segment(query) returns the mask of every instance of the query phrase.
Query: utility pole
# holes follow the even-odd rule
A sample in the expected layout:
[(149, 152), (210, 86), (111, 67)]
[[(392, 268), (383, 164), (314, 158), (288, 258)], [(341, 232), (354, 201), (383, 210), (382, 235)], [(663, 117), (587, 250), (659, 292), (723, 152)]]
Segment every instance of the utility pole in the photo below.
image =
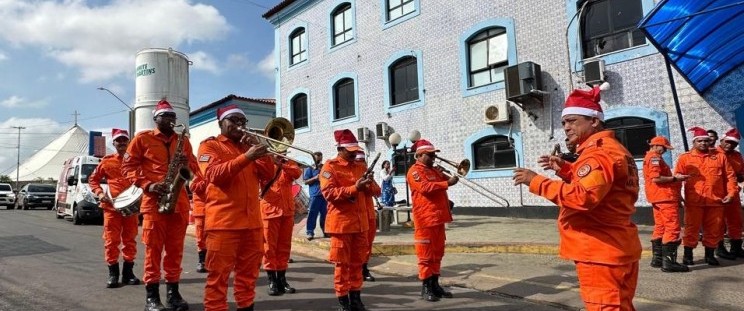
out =
[(17, 161), (16, 178), (16, 182), (15, 187), (16, 191), (19, 191), (19, 182), (20, 162), (20, 138), (21, 130), (25, 129), (27, 127), (17, 126), (13, 126), (12, 128), (18, 129), (17, 148)]

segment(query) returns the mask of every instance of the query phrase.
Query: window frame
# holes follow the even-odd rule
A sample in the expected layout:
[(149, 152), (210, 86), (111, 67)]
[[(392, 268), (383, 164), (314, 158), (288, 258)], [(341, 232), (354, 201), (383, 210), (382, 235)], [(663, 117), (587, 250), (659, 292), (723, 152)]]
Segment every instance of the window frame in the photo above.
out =
[[(644, 105), (638, 104), (638, 105), (612, 109), (604, 111), (604, 119), (607, 120), (623, 117), (635, 117), (642, 118), (654, 121), (656, 126), (656, 134), (664, 136), (672, 140), (670, 135), (668, 115), (666, 112), (647, 108), (648, 104)], [(673, 167), (672, 152), (665, 152), (662, 156), (666, 163)], [(642, 171), (643, 165), (643, 158), (639, 159), (635, 159), (636, 165), (640, 172)]]
[[(586, 10), (582, 18), (578, 21), (582, 27), (582, 31), (580, 40), (582, 46), (581, 53), (583, 59), (599, 57), (615, 52), (648, 44), (648, 41), (640, 30), (636, 26), (643, 18), (643, 8), (642, 1), (637, 1), (636, 3), (639, 7), (641, 15), (638, 21), (634, 22), (631, 27), (619, 30), (615, 28), (613, 19), (610, 14), (612, 11), (613, 0), (596, 0), (592, 3), (587, 5)], [(607, 21), (608, 33), (603, 35), (597, 35), (586, 39), (583, 32), (586, 31), (587, 20), (590, 6), (595, 6), (600, 4), (602, 2), (607, 3), (607, 10), (603, 12), (596, 12), (599, 14), (604, 14), (604, 17)], [(587, 48), (586, 43), (595, 39), (611, 37), (619, 34), (624, 34), (625, 39), (630, 41), (628, 47), (606, 52), (599, 54), (587, 56), (586, 53)], [(638, 31), (644, 40), (644, 44), (633, 45), (631, 46), (633, 39), (633, 32)]]
[[(605, 128), (614, 132), (618, 129), (626, 131), (625, 137), (619, 137), (616, 132), (615, 136), (617, 140), (623, 143), (623, 139), (627, 142), (628, 139), (627, 130), (637, 130), (646, 129), (650, 128), (653, 129), (653, 133), (645, 143), (649, 142), (651, 138), (657, 136), (655, 121), (644, 117), (630, 116), (621, 116), (613, 118), (606, 118), (605, 123), (615, 120), (634, 119), (638, 119), (645, 123), (639, 126), (630, 126), (615, 128), (611, 127), (606, 124)], [(635, 160), (642, 159), (644, 158), (645, 154), (648, 150), (648, 146), (643, 146), (646, 147), (642, 150), (636, 150), (640, 153), (634, 155), (632, 150), (630, 150), (629, 145), (623, 144), (633, 156)], [(651, 124), (645, 122), (647, 121)]]
[[(515, 147), (513, 139), (505, 135), (496, 135), (490, 135), (482, 137), (475, 141), (471, 146), (473, 155), (472, 166), (473, 169), (482, 171), (489, 170), (512, 169), (516, 168), (517, 158), (516, 151), (512, 148), (508, 150), (501, 150), (495, 149), (493, 154), (499, 153), (508, 154), (510, 150), (514, 157), (514, 166), (508, 166), (498, 165), (494, 159), (493, 167), (479, 168), (477, 167), (478, 159), (478, 154), (476, 151), (481, 147), (487, 147), (481, 144), (486, 144), (485, 140), (495, 140), (503, 137), (507, 143), (511, 140), (511, 145)], [(493, 143), (489, 143), (495, 145), (499, 143), (495, 141)]]
[[(513, 138), (516, 167), (524, 167), (524, 160), (523, 134), (519, 131), (510, 131), (509, 128), (492, 127), (488, 127), (472, 134), (463, 142), (463, 153), (473, 164), (475, 160), (474, 151), (474, 144), (484, 138), (492, 136), (503, 136)], [(470, 179), (489, 178), (512, 178), (514, 167), (507, 168), (475, 169), (474, 165), (466, 177)]]
[[(385, 63), (383, 74), (384, 96), (385, 113), (396, 113), (425, 106), (425, 91), (423, 65), (423, 55), (421, 50), (401, 50), (392, 54)], [(418, 87), (418, 99), (397, 105), (393, 105), (392, 101), (391, 90), (393, 86), (391, 76), (391, 67), (403, 58), (413, 56), (416, 60), (416, 64)]]
[[(504, 27), (494, 27), (490, 28), (487, 28), (475, 34), (468, 42), (468, 69), (467, 67), (468, 75), (468, 88), (476, 88), (501, 82), (504, 83), (505, 77), (498, 81), (494, 81), (491, 78), (491, 82), (479, 85), (473, 85), (474, 83), (473, 75), (484, 72), (490, 72), (496, 69), (500, 68), (503, 75), (503, 69), (509, 66), (508, 56), (507, 54), (507, 59), (493, 65), (488, 63), (490, 54), (490, 46), (488, 43), (490, 40), (500, 36), (508, 36)], [(472, 69), (473, 57), (472, 46), (482, 42), (486, 42), (486, 55), (485, 67), (476, 70)], [(486, 33), (493, 30), (498, 31), (495, 35), (490, 36)], [(485, 32), (487, 37), (480, 39), (474, 39)], [(507, 45), (508, 43), (508, 37), (507, 39)]]
[[(286, 52), (288, 71), (305, 65), (309, 63), (310, 59), (309, 30), (308, 26), (306, 22), (301, 22), (290, 28), (291, 30), (288, 32), (286, 37), (287, 41), (287, 48)], [(296, 63), (292, 63), (293, 57), (293, 47), (292, 45), (293, 37), (300, 29), (304, 29), (305, 45), (305, 52), (306, 56), (305, 60)]]
[[(389, 0), (381, 0), (381, 18), (382, 26), (383, 30), (384, 30), (409, 20), (420, 15), (420, 0), (412, 0), (414, 6), (414, 10), (407, 14), (401, 16), (395, 19), (389, 20)], [(401, 0), (404, 1), (409, 1), (407, 0)]]
[(295, 127), (295, 133), (303, 133), (311, 131), (312, 121), (312, 109), (310, 93), (309, 89), (305, 88), (297, 88), (291, 92), (287, 98), (288, 108), (288, 119), (294, 124), (293, 116), (294, 114), (293, 100), (298, 96), (304, 94), (306, 97), (307, 122), (308, 126), (300, 128)]
[(505, 82), (503, 81), (477, 86), (470, 87), (470, 41), (479, 34), (488, 29), (495, 28), (504, 28), (507, 36), (507, 62), (506, 66), (511, 66), (517, 64), (516, 36), (513, 19), (509, 18), (498, 18), (494, 19), (488, 19), (480, 22), (474, 25), (462, 33), (459, 43), (460, 47), (459, 64), (460, 62), (460, 84), (462, 96), (467, 97), (495, 91), (505, 89)]
[[(327, 28), (329, 31), (327, 38), (327, 48), (328, 52), (332, 52), (354, 43), (357, 41), (357, 29), (356, 18), (355, 1), (345, 0), (335, 0), (334, 4), (329, 8), (331, 8), (328, 12), (328, 24)], [(351, 16), (351, 28), (350, 30), (352, 38), (343, 42), (339, 43), (334, 43), (335, 15), (340, 8), (345, 5), (350, 5), (349, 13)]]
[[(331, 126), (335, 126), (349, 123), (358, 122), (360, 118), (359, 101), (359, 82), (356, 73), (346, 72), (337, 75), (328, 81), (328, 87), (329, 119)], [(335, 119), (335, 105), (336, 107), (335, 89), (336, 85), (342, 80), (347, 78), (350, 79), (354, 82), (353, 84), (354, 96), (353, 94), (354, 102), (354, 115), (353, 115), (339, 119)]]

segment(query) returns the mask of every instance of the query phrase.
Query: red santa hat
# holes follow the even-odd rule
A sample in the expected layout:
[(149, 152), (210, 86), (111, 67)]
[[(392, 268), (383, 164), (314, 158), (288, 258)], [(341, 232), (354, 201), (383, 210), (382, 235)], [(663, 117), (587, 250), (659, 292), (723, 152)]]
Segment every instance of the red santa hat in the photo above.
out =
[(703, 138), (708, 139), (710, 138), (707, 133), (707, 130), (703, 128), (699, 127), (692, 127), (694, 128), (690, 128), (688, 131), (693, 133), (693, 136), (692, 140), (701, 139)]
[(162, 100), (158, 102), (154, 110), (153, 111), (153, 116), (156, 117), (161, 114), (163, 113), (172, 112), (170, 113), (175, 113), (174, 109), (172, 107), (169, 103), (169, 102), (164, 99), (162, 99)]
[(115, 140), (120, 137), (124, 137), (128, 139), (130, 139), (130, 137), (127, 130), (113, 128), (112, 131), (112, 140)]
[(411, 149), (418, 155), (425, 153), (441, 152), (439, 151), (441, 150), (436, 149), (432, 143), (427, 140), (423, 139), (419, 139), (421, 140), (417, 140), (412, 146)]
[(337, 143), (337, 147), (344, 147), (347, 151), (354, 152), (362, 150), (356, 138), (352, 132), (348, 128), (343, 130), (338, 130), (334, 131), (334, 138)]
[(722, 140), (731, 141), (738, 143), (741, 138), (740, 134), (737, 129), (733, 128), (728, 131), (725, 134)]
[(244, 117), (246, 116), (242, 109), (240, 109), (237, 105), (233, 104), (220, 108), (217, 109), (217, 115), (218, 121), (222, 121), (223, 119), (229, 115), (234, 114), (239, 114), (243, 116)]
[(589, 91), (577, 89), (570, 94), (566, 100), (564, 108), (562, 112), (562, 117), (568, 115), (580, 115), (594, 117), (604, 121), (604, 117), (603, 110), (599, 103), (600, 101), (600, 88), (595, 86)]

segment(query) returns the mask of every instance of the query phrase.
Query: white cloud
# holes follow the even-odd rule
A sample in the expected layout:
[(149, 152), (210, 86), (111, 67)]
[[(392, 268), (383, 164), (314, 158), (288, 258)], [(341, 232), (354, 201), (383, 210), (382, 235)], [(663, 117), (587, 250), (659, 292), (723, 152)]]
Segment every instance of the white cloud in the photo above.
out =
[(273, 49), (272, 52), (267, 55), (259, 62), (258, 67), (259, 72), (266, 76), (268, 78), (272, 80), (275, 78), (275, 68), (276, 68), (274, 60), (274, 55), (275, 51)]
[(8, 59), (7, 55), (1, 50), (0, 51), (0, 61), (3, 61)]
[(17, 158), (17, 148), (18, 130), (13, 128), (15, 126), (22, 126), (26, 128), (21, 131), (21, 140), (20, 159), (21, 163), (36, 151), (43, 148), (53, 140), (69, 129), (70, 125), (63, 125), (51, 119), (41, 118), (28, 118), (26, 119), (14, 117), (0, 122), (0, 175), (4, 174), (8, 174), (15, 169)]
[(81, 0), (51, 1), (0, 1), (0, 40), (4, 40), (15, 46), (32, 46), (43, 50), (45, 54), (70, 67), (76, 68), (82, 82), (103, 81), (118, 76), (132, 76), (134, 69), (134, 59), (136, 52), (144, 48), (155, 47), (172, 47), (176, 49), (181, 45), (197, 41), (217, 40), (223, 38), (230, 28), (225, 18), (214, 7), (185, 0), (126, 0), (114, 1), (107, 5), (97, 6)]
[(235, 69), (253, 69), (254, 65), (247, 56), (246, 54), (231, 54), (227, 56), (226, 64), (226, 68)]
[(22, 97), (16, 96), (14, 95), (10, 97), (1, 101), (0, 102), (0, 106), (7, 108), (39, 108), (47, 106), (48, 102), (47, 100), (40, 100), (30, 101)]
[(213, 73), (214, 74), (219, 74), (220, 72), (219, 67), (216, 60), (212, 56), (205, 52), (201, 51), (197, 51), (189, 54), (188, 55), (189, 60), (193, 63), (192, 68), (195, 70), (201, 70)]

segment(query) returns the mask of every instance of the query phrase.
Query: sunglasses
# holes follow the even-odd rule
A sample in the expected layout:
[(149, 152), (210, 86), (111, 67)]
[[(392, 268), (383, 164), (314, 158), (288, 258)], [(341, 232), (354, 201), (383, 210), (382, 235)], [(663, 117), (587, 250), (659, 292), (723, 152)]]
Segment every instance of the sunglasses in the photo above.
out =
[(247, 119), (246, 118), (236, 117), (229, 117), (224, 119), (229, 121), (232, 123), (239, 125), (243, 125), (247, 123)]

